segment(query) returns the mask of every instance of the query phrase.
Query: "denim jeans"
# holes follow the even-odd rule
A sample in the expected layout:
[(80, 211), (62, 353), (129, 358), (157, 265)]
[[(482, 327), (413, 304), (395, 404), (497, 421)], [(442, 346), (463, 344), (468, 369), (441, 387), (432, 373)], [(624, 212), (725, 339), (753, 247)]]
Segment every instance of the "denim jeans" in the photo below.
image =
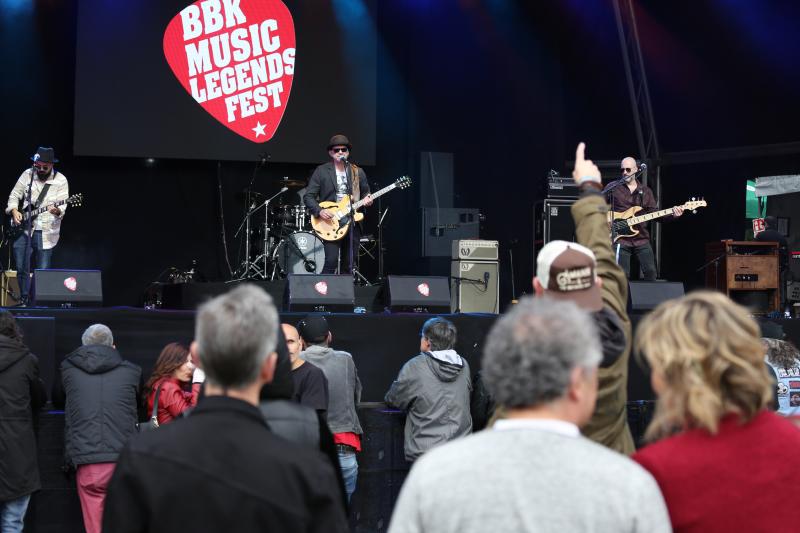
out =
[(647, 243), (643, 245), (630, 247), (620, 245), (618, 260), (619, 264), (625, 272), (629, 280), (631, 279), (630, 266), (631, 260), (631, 256), (637, 256), (641, 270), (643, 280), (651, 281), (657, 279), (657, 274), (654, 255), (651, 245)]
[(42, 235), (41, 229), (34, 232), (29, 249), (27, 258), (25, 253), (28, 240), (28, 236), (25, 232), (17, 238), (13, 244), (14, 257), (17, 268), (17, 278), (19, 283), (21, 300), (27, 301), (29, 296), (30, 274), (30, 258), (33, 251), (36, 250), (36, 267), (39, 269), (46, 269), (50, 268), (53, 249), (43, 250)]
[(30, 495), (26, 495), (16, 499), (5, 502), (0, 502), (0, 533), (20, 533), (23, 531), (24, 519), (30, 499)]
[(347, 452), (337, 451), (341, 470), (344, 481), (348, 502), (349, 502), (353, 493), (355, 492), (358, 472), (358, 465), (355, 452)]

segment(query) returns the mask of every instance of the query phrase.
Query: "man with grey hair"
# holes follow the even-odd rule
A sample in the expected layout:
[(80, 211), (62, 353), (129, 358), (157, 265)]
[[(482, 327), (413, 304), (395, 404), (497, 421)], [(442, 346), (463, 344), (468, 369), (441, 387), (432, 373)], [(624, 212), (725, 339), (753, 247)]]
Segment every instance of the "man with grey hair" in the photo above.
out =
[(490, 429), (438, 447), (417, 460), (402, 489), (389, 529), (390, 533), (422, 532), (455, 533), (483, 532), (488, 530), (524, 532), (571, 531), (670, 532), (670, 523), (666, 507), (655, 480), (645, 470), (627, 458), (581, 436), (578, 428), (592, 417), (597, 391), (597, 368), (603, 354), (592, 319), (573, 303), (546, 298), (524, 299), (509, 313), (497, 321), (488, 335), (482, 362), (485, 383), (506, 415)]
[(316, 450), (290, 444), (272, 433), (258, 408), (260, 389), (273, 380), (276, 364), (276, 346), (278, 334), (278, 316), (269, 294), (254, 285), (243, 285), (202, 305), (196, 316), (195, 339), (190, 349), (205, 372), (205, 395), (190, 415), (133, 439), (123, 451), (110, 486), (103, 526), (105, 531), (116, 532), (234, 531), (241, 533), (264, 531), (347, 531), (347, 523), (332, 465)]
[(66, 356), (60, 366), (60, 375), (54, 380), (53, 404), (65, 410), (65, 457), (69, 466), (76, 468), (76, 481), (87, 533), (100, 533), (106, 490), (113, 473), (118, 455), (136, 429), (142, 375), (140, 367), (122, 359), (114, 344), (112, 331), (104, 324), (95, 324), (88, 327), (82, 335), (82, 346)]
[(470, 412), (470, 393), (472, 388), (469, 364), (454, 349), (456, 341), (456, 327), (444, 318), (436, 317), (425, 322), (420, 333), (420, 353), (405, 364), (385, 396), (385, 402), (389, 405), (406, 411), (404, 450), (406, 461), (414, 461), (431, 448), (435, 446), (470, 433), (472, 428)]

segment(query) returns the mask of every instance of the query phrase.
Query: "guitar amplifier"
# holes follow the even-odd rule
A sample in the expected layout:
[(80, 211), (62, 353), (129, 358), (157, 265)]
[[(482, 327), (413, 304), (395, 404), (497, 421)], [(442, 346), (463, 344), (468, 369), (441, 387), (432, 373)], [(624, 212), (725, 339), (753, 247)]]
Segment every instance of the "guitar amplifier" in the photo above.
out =
[(499, 242), (487, 240), (454, 240), (452, 243), (452, 252), (451, 259), (456, 260), (487, 261), (498, 261), (498, 254)]
[(580, 189), (572, 177), (549, 176), (547, 184), (547, 198), (566, 198), (577, 199), (580, 194)]

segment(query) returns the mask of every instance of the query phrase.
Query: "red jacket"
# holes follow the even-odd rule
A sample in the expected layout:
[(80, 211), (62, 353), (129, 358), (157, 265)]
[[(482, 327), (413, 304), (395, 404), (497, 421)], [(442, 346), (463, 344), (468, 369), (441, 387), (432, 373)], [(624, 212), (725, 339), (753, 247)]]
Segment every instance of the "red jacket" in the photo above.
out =
[(652, 474), (658, 483), (668, 508), (674, 532), (794, 531), (792, 524), (797, 522), (797, 509), (784, 495), (790, 494), (800, 476), (800, 431), (792, 423), (764, 410), (747, 424), (740, 424), (736, 415), (730, 415), (724, 418), (715, 437), (700, 429), (689, 430), (645, 447), (632, 457)]
[(175, 378), (171, 377), (161, 379), (154, 384), (153, 389), (150, 393), (148, 399), (148, 418), (152, 412), (155, 395), (159, 385), (161, 385), (157, 416), (160, 425), (167, 423), (178, 417), (185, 410), (196, 405), (201, 385), (200, 383), (194, 383), (190, 392), (185, 391), (181, 382)]

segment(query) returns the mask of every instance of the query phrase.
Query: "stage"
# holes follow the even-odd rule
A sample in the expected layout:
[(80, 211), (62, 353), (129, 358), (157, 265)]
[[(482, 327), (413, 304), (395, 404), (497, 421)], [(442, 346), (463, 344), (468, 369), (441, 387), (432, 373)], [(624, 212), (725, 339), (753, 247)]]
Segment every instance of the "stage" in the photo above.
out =
[[(171, 342), (191, 343), (194, 332), (194, 310), (151, 310), (129, 307), (90, 309), (16, 308), (9, 309), (19, 320), (28, 344), (40, 360), (40, 372), (49, 392), (56, 368), (65, 355), (80, 346), (82, 333), (90, 324), (103, 323), (113, 331), (116, 346), (124, 358), (140, 366), (146, 380), (163, 346)], [(418, 313), (334, 313), (326, 315), (333, 335), (333, 348), (352, 353), (363, 388), (362, 402), (380, 402), (405, 361), (419, 353), (419, 331), (424, 321), (433, 316), (443, 316), (455, 324), (458, 334), (456, 349), (468, 362), (473, 373), (478, 370), (486, 337), (497, 316), (492, 314), (453, 314), (437, 315)], [(628, 389), (630, 401), (654, 399), (648, 377), (638, 365), (635, 358), (631, 357)], [(800, 319), (775, 320), (782, 325), (789, 339), (800, 345)], [(304, 313), (281, 313), (281, 321), (294, 324), (308, 314)], [(643, 314), (637, 313), (630, 316), (635, 326)]]

